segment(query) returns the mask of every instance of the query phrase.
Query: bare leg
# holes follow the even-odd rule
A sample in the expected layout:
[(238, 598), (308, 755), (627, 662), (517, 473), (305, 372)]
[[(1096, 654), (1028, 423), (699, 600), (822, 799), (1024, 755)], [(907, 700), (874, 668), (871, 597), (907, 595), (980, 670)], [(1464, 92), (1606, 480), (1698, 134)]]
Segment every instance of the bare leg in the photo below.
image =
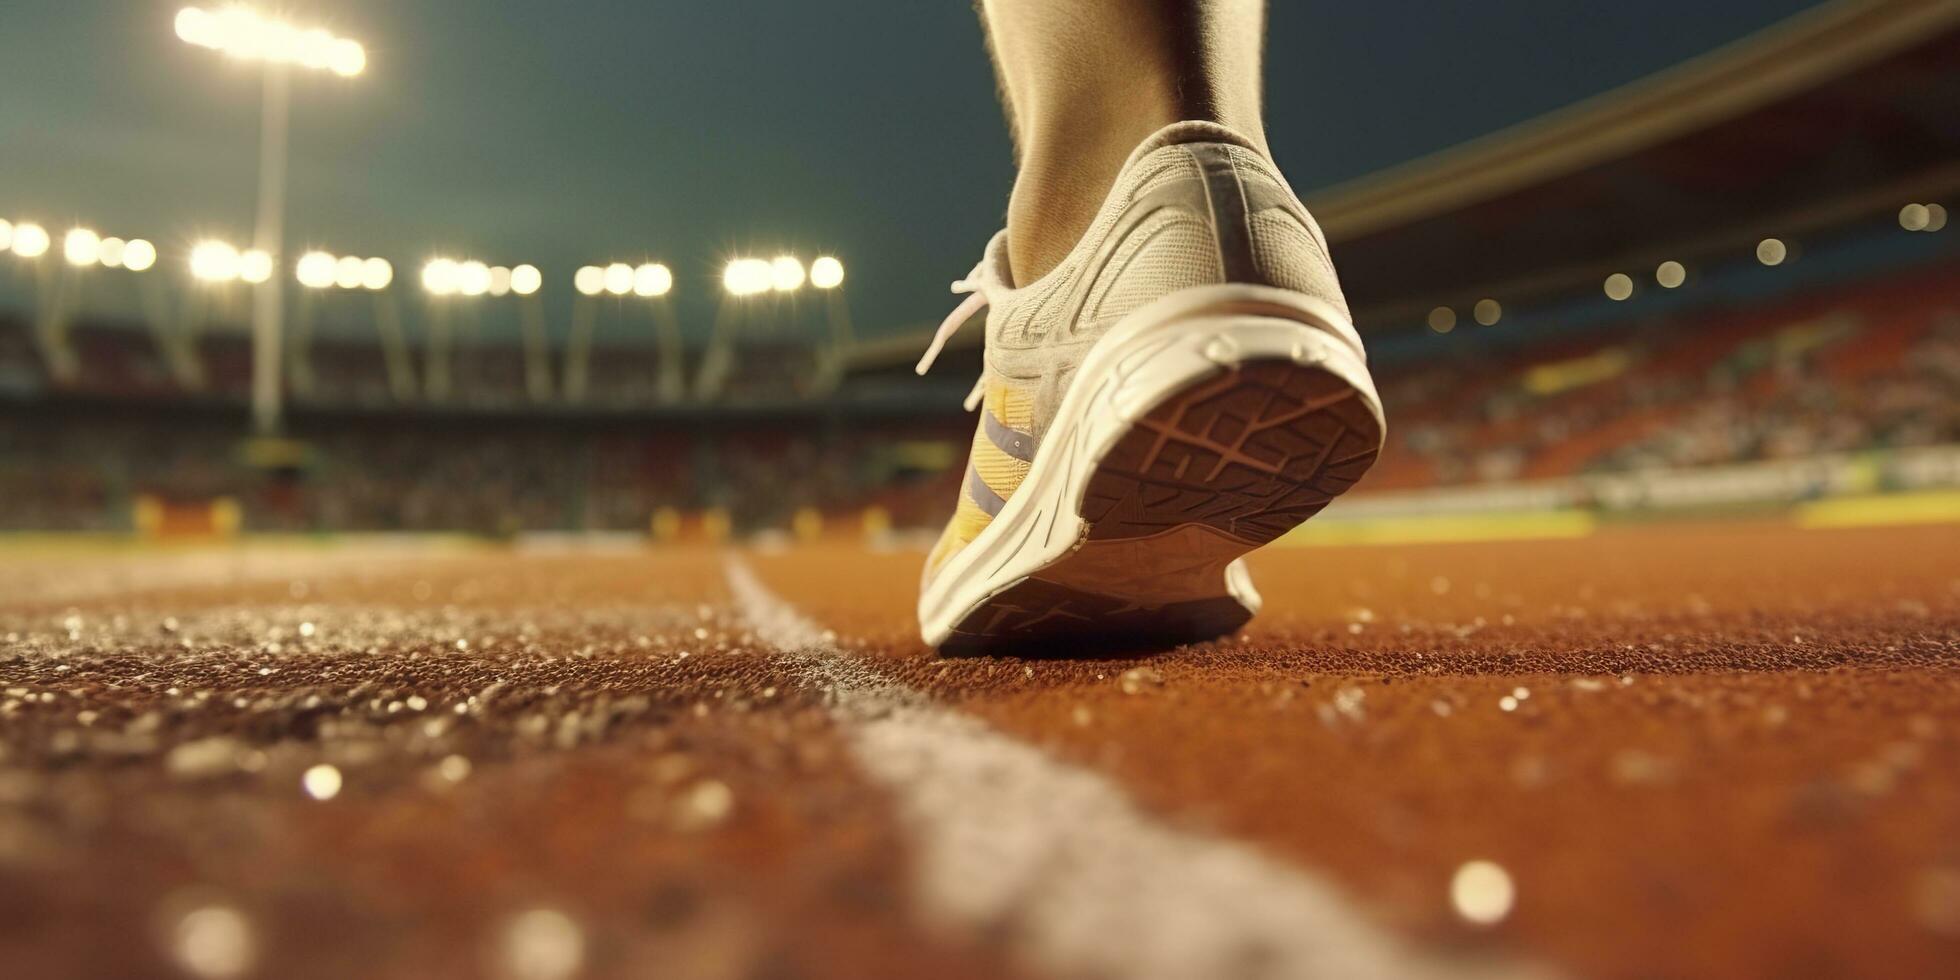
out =
[(1265, 139), (1260, 117), (1261, 56), (1264, 31), (1264, 0), (980, 0), (1017, 149), (1019, 170), (1008, 208), (1008, 243), (1015, 284), (1026, 285), (1055, 267), (1081, 237), (1132, 148), (1157, 129), (1180, 120), (1207, 120), (1230, 127), (1264, 149)]

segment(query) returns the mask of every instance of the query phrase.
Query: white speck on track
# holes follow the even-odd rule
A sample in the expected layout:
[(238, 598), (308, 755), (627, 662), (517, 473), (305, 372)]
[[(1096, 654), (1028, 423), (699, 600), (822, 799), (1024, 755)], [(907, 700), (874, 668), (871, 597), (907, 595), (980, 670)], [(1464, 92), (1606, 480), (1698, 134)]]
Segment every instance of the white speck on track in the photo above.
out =
[(1174, 828), (1141, 811), (1109, 778), (1056, 759), (882, 676), (827, 640), (824, 630), (772, 593), (739, 558), (731, 558), (726, 572), (738, 610), (754, 634), (827, 689), (860, 769), (893, 793), (909, 836), (915, 893), (932, 924), (960, 932), (1007, 936), (1011, 949), (1033, 969), (1074, 977), (1171, 978), (1277, 977), (1394, 978), (1547, 976), (1544, 970), (1512, 961), (1446, 958), (1417, 948), (1359, 915), (1335, 886), (1306, 870), (1282, 864), (1246, 845)]

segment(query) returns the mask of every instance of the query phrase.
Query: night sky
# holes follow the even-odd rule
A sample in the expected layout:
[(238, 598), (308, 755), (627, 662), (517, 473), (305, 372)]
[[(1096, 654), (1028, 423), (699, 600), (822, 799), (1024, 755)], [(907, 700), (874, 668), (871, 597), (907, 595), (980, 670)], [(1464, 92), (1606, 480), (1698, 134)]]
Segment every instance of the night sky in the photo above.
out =
[[(285, 4), (290, 20), (321, 24), (368, 44), (369, 71), (357, 80), (305, 76), (296, 87), (289, 229), (291, 246), (388, 256), (411, 288), (422, 260), (438, 253), (541, 266), (555, 307), (565, 302), (576, 265), (656, 257), (676, 269), (678, 298), (695, 323), (716, 296), (721, 259), (733, 253), (834, 252), (847, 262), (851, 300), (865, 334), (936, 320), (950, 304), (945, 283), (965, 273), (1000, 220), (1013, 170), (976, 16), (961, 0), (521, 2), (517, 0), (351, 0)], [(1462, 141), (1607, 89), (1744, 35), (1810, 5), (1799, 0), (1656, 0), (1635, 4), (1518, 0), (1341, 3), (1282, 0), (1274, 5), (1268, 55), (1268, 123), (1275, 154), (1297, 188), (1317, 188)], [(170, 26), (178, 4), (101, 0), (10, 0), (0, 11), (0, 217), (38, 219), (57, 235), (71, 223), (158, 242), (166, 274), (181, 275), (182, 248), (204, 234), (249, 241), (256, 175), (257, 71), (177, 41)]]

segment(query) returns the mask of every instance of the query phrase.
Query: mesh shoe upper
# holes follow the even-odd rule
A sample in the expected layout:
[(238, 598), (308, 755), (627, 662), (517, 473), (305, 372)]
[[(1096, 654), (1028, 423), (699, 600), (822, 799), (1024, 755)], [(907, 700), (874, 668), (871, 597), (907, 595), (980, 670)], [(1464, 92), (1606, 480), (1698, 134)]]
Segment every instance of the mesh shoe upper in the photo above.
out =
[(927, 561), (926, 579), (984, 530), (1025, 478), (1034, 454), (1087, 350), (1125, 315), (1181, 289), (1231, 282), (1273, 286), (1307, 293), (1330, 303), (1345, 316), (1347, 309), (1318, 227), (1273, 166), (1241, 136), (1216, 124), (1185, 121), (1158, 131), (1133, 151), (1083, 238), (1057, 267), (1033, 283), (1016, 288), (1009, 283), (1006, 232), (993, 237), (978, 268), (955, 287), (979, 290), (987, 304), (985, 370), (978, 388), (981, 412), (958, 509)]

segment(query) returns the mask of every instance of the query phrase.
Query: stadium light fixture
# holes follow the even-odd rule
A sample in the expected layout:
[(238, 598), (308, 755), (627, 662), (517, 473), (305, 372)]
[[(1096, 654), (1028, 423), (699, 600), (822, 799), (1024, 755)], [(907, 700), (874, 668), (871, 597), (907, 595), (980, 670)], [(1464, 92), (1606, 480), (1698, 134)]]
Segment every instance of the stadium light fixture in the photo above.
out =
[(365, 275), (365, 260), (357, 256), (342, 256), (335, 262), (334, 285), (344, 290), (352, 290), (360, 288)]
[(460, 287), (460, 272), (458, 264), (453, 260), (445, 258), (437, 258), (426, 263), (422, 271), (421, 278), (424, 289), (432, 295), (443, 297), (452, 295), (458, 292)]
[(806, 279), (805, 269), (801, 262), (793, 256), (783, 255), (775, 258), (770, 264), (770, 279), (772, 288), (779, 292), (794, 292), (802, 287)]
[[(140, 238), (127, 240), (114, 236), (103, 236), (91, 229), (77, 226), (65, 233), (62, 240), (62, 256), (67, 263), (78, 268), (100, 265), (106, 268), (142, 272), (153, 266), (156, 256), (154, 245)], [(0, 252), (10, 248), (27, 258), (37, 258), (52, 247), (46, 232), (37, 225), (25, 222), (17, 226), (0, 220)]]
[(1766, 266), (1778, 266), (1788, 258), (1788, 247), (1781, 239), (1773, 238), (1766, 238), (1759, 242), (1756, 251), (1756, 256), (1759, 262)]
[(363, 263), (361, 286), (369, 291), (379, 291), (385, 289), (392, 283), (394, 274), (392, 264), (385, 259), (378, 257), (369, 257)]
[(1478, 301), (1473, 307), (1473, 317), (1478, 324), (1485, 326), (1494, 326), (1499, 322), (1502, 316), (1502, 307), (1495, 299), (1485, 298)]
[(597, 266), (584, 266), (577, 270), (574, 277), (574, 284), (576, 291), (581, 295), (593, 297), (604, 290), (605, 271)]
[(1662, 288), (1671, 289), (1679, 287), (1685, 282), (1685, 267), (1678, 261), (1669, 260), (1661, 263), (1656, 269), (1655, 275), (1656, 281)]
[(1606, 278), (1603, 284), (1603, 289), (1607, 297), (1616, 302), (1627, 300), (1633, 294), (1633, 283), (1631, 277), (1623, 273), (1613, 273)]
[(241, 5), (217, 11), (194, 7), (181, 8), (174, 20), (175, 33), (184, 42), (223, 53), (234, 58), (292, 65), (331, 72), (342, 77), (356, 77), (366, 69), (366, 52), (360, 43), (317, 28), (305, 29), (265, 17)]
[(603, 283), (605, 291), (616, 296), (622, 296), (631, 291), (634, 283), (634, 271), (632, 267), (624, 263), (615, 262), (605, 267), (603, 275)]
[(378, 257), (336, 256), (325, 251), (315, 250), (302, 255), (295, 266), (295, 277), (305, 288), (379, 291), (387, 287), (393, 280), (393, 267), (387, 260)]
[[(459, 261), (446, 258), (437, 258), (426, 264), (422, 276), (423, 287), (432, 295), (477, 297), (482, 296), (502, 297), (510, 294), (529, 295), (536, 292), (543, 282), (537, 267), (526, 264), (515, 267), (493, 266), (478, 260)], [(378, 279), (381, 275), (380, 270), (371, 270)]]
[(311, 251), (302, 255), (295, 265), (295, 276), (302, 286), (312, 289), (325, 289), (335, 285), (336, 260), (334, 256), (324, 251)]
[(65, 260), (71, 265), (82, 267), (96, 264), (101, 256), (101, 237), (97, 232), (83, 227), (78, 227), (67, 231), (63, 241), (63, 252)]
[(222, 283), (238, 280), (240, 272), (240, 254), (234, 246), (218, 240), (206, 240), (195, 244), (190, 253), (190, 269), (194, 278), (209, 283)]
[(1928, 232), (1937, 232), (1943, 230), (1947, 224), (1948, 216), (1947, 209), (1937, 203), (1926, 204), (1929, 215), (1928, 223), (1924, 230)]
[(271, 257), (266, 251), (254, 248), (247, 250), (240, 254), (239, 277), (244, 282), (255, 285), (267, 282), (271, 277), (274, 263)]
[(844, 278), (844, 269), (840, 260), (831, 256), (820, 256), (811, 263), (809, 270), (809, 277), (811, 285), (818, 289), (827, 290), (840, 286)]
[(187, 44), (212, 50), (234, 59), (260, 63), (262, 83), (258, 193), (252, 252), (241, 257), (240, 279), (265, 286), (255, 291), (252, 308), (252, 411), (255, 428), (262, 435), (275, 434), (281, 426), (283, 373), (282, 360), (284, 285), (273, 278), (276, 257), (284, 256), (284, 216), (292, 69), (315, 70), (349, 78), (362, 74), (368, 61), (364, 47), (357, 41), (317, 28), (303, 28), (267, 17), (241, 4), (215, 10), (192, 6), (178, 10), (173, 24), (176, 35)]
[(634, 270), (633, 291), (636, 295), (643, 297), (656, 297), (663, 296), (670, 292), (673, 282), (672, 272), (664, 264), (649, 262), (641, 265)]
[(1898, 215), (1898, 223), (1904, 230), (1915, 232), (1925, 230), (1930, 220), (1930, 212), (1924, 204), (1916, 203), (1910, 203), (1901, 208)]
[(18, 256), (25, 259), (37, 259), (46, 253), (51, 245), (51, 238), (42, 226), (31, 222), (21, 222), (12, 227), (12, 250)]
[(154, 266), (157, 256), (155, 246), (145, 239), (137, 238), (126, 241), (123, 252), (123, 268), (135, 272), (143, 272)]
[(739, 297), (758, 294), (773, 289), (774, 275), (771, 263), (766, 260), (754, 258), (739, 258), (729, 261), (724, 269), (723, 280), (724, 289), (731, 295)]
[(1447, 334), (1456, 327), (1457, 317), (1452, 307), (1440, 306), (1433, 309), (1428, 315), (1427, 322), (1430, 329), (1437, 334)]
[(488, 266), (481, 261), (469, 260), (458, 265), (457, 291), (466, 296), (481, 296), (490, 290), (490, 274)]
[(114, 236), (102, 237), (99, 243), (98, 254), (98, 261), (106, 268), (118, 269), (123, 268), (126, 256), (127, 243), (124, 239)]

